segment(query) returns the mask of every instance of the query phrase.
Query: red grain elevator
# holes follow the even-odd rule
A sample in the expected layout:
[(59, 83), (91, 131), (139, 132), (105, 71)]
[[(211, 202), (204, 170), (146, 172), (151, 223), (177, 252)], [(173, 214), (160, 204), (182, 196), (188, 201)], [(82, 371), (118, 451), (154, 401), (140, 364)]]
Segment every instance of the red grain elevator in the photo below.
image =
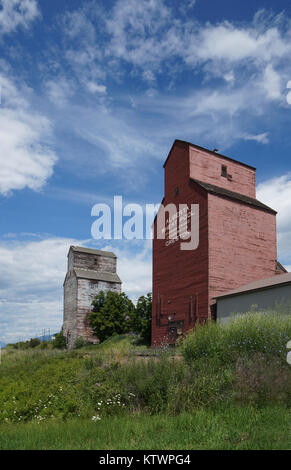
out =
[[(277, 260), (276, 221), (276, 212), (256, 199), (256, 168), (185, 141), (175, 140), (164, 165), (165, 187), (162, 205), (175, 204), (177, 211), (180, 204), (199, 205), (199, 243), (197, 248), (192, 250), (181, 250), (181, 241), (180, 235), (169, 243), (167, 231), (163, 240), (156, 216), (154, 223), (153, 254), (153, 301), (152, 324), (152, 346), (159, 345), (164, 342), (174, 343), (198, 322), (202, 322), (215, 314), (214, 297), (252, 281), (271, 276), (281, 272)], [(170, 221), (166, 213), (166, 224)]]

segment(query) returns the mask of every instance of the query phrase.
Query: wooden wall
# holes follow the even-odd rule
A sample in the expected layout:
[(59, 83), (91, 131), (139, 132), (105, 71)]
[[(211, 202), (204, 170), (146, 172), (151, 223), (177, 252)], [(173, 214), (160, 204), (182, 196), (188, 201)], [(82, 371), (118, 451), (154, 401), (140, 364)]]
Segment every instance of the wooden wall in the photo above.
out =
[[(201, 150), (193, 148), (186, 143), (176, 141), (165, 164), (165, 194), (163, 202), (164, 206), (171, 203), (176, 204), (178, 210), (179, 204), (199, 204), (200, 215), (199, 224), (199, 247), (194, 251), (180, 251), (180, 240), (169, 244), (163, 239), (158, 239), (157, 228), (157, 218), (154, 223), (153, 256), (153, 298), (152, 345), (157, 345), (169, 339), (169, 328), (168, 317), (171, 316), (171, 324), (183, 325), (183, 333), (194, 327), (197, 321), (201, 322), (211, 316), (211, 306), (214, 296), (254, 280), (274, 275), (276, 271), (277, 248), (276, 243), (276, 215), (238, 201), (208, 193), (198, 185), (190, 180), (190, 176), (196, 179), (254, 198), (256, 193), (255, 182), (255, 170), (249, 167)], [(231, 180), (221, 175), (221, 165), (226, 165), (228, 173), (232, 176)]]
[[(187, 251), (180, 251), (180, 241), (166, 245), (166, 239), (157, 239), (157, 218), (154, 223), (153, 256), (153, 310), (152, 333), (152, 345), (157, 345), (167, 340), (169, 331), (168, 316), (172, 316), (172, 321), (177, 323), (184, 321), (183, 330), (184, 332), (194, 327), (195, 321), (203, 321), (208, 316), (208, 233), (207, 210), (207, 194), (192, 183), (189, 179), (189, 162), (187, 150), (182, 146), (178, 146), (168, 161), (165, 169), (166, 187), (164, 205), (175, 203), (178, 211), (179, 204), (199, 204), (200, 213), (199, 234), (200, 242), (197, 250)], [(176, 187), (179, 191), (179, 195), (175, 195)]]
[(213, 297), (231, 290), (252, 281), (276, 275), (277, 246), (276, 241), (276, 215), (235, 201), (208, 194), (209, 247), (209, 301), (213, 304)]

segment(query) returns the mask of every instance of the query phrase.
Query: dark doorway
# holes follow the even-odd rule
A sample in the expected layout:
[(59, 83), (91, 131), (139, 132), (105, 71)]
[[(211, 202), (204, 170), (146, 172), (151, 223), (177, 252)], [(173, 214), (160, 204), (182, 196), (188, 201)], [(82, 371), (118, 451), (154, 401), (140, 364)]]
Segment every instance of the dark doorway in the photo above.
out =
[(210, 308), (211, 308), (211, 317), (213, 321), (216, 321), (217, 319), (217, 303), (213, 304), (212, 304)]
[(178, 337), (177, 328), (178, 327), (170, 326), (169, 328), (169, 332), (168, 334), (169, 338), (169, 342), (171, 343), (175, 343)]

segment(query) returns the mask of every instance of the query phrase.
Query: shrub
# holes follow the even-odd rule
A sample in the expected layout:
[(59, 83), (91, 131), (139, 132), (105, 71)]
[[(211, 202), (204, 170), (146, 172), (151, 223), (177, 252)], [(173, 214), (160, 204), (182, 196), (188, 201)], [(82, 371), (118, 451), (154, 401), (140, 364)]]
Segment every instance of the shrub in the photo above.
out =
[(86, 341), (83, 337), (79, 337), (75, 340), (74, 344), (74, 348), (77, 349), (79, 349), (90, 344), (88, 341)]
[(187, 362), (192, 361), (202, 357), (216, 357), (225, 363), (230, 362), (235, 362), (240, 355), (251, 355), (258, 352), (274, 356), (281, 357), (285, 362), (286, 350), (286, 343), (291, 337), (291, 315), (283, 315), (279, 313), (261, 313), (249, 312), (249, 313), (237, 316), (225, 324), (210, 322), (198, 326), (188, 335), (183, 344), (182, 348), (182, 352)]
[[(152, 414), (164, 412), (172, 415), (188, 411), (192, 413), (200, 407), (239, 402), (260, 405), (267, 403), (282, 403), (290, 406), (291, 389), (290, 378), (290, 366), (277, 355), (258, 353), (246, 354), (241, 352), (234, 361), (224, 362), (215, 355), (207, 357), (203, 355), (187, 362), (180, 356), (170, 356), (162, 353), (153, 357), (137, 357), (132, 360), (132, 338), (128, 335), (121, 337), (114, 337), (93, 348), (64, 351), (45, 349), (7, 350), (3, 356), (0, 371), (0, 422), (19, 422), (33, 420), (39, 422), (51, 419), (66, 419), (73, 416), (84, 418), (95, 416), (119, 415), (144, 412)], [(125, 355), (118, 359), (109, 352), (114, 345), (125, 345)]]
[(216, 362), (203, 359), (196, 362), (194, 367), (181, 360), (162, 355), (155, 359), (131, 362), (110, 370), (106, 374), (107, 379), (124, 398), (129, 395), (130, 399), (127, 403), (127, 410), (132, 411), (144, 411), (152, 414), (166, 411), (171, 414), (192, 410), (196, 407), (222, 401), (229, 396), (235, 374), (231, 367), (219, 368)]
[(133, 332), (139, 334), (141, 339), (147, 344), (151, 344), (151, 335), (152, 313), (152, 294), (148, 293), (146, 296), (142, 296), (138, 298), (137, 304), (133, 313), (131, 321), (131, 328)]
[(35, 348), (35, 347), (40, 345), (41, 343), (41, 341), (37, 338), (32, 338), (28, 341), (30, 342), (28, 343), (30, 348)]
[(100, 343), (112, 336), (122, 334), (128, 332), (130, 328), (130, 317), (131, 319), (134, 311), (134, 305), (125, 293), (119, 293), (108, 291), (106, 295), (102, 290), (95, 298), (92, 303), (93, 306), (93, 310), (90, 315), (89, 319), (90, 325), (94, 331), (94, 335), (98, 337)]
[(291, 376), (288, 364), (281, 361), (280, 358), (260, 353), (255, 353), (252, 357), (246, 356), (242, 356), (238, 358), (236, 365), (235, 398), (240, 402), (254, 403), (260, 405), (264, 405), (276, 403), (282, 403), (286, 404), (291, 403)]
[(53, 348), (62, 349), (66, 348), (66, 340), (65, 335), (64, 337), (62, 330), (60, 333), (56, 333), (54, 336), (54, 340), (52, 342)]

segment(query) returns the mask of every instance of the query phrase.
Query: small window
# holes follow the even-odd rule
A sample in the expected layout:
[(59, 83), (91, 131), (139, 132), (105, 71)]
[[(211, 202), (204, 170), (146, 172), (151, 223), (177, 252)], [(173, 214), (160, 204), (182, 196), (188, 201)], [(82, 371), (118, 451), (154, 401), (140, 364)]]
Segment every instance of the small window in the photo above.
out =
[(226, 177), (227, 177), (227, 166), (223, 165), (221, 167), (221, 176)]

